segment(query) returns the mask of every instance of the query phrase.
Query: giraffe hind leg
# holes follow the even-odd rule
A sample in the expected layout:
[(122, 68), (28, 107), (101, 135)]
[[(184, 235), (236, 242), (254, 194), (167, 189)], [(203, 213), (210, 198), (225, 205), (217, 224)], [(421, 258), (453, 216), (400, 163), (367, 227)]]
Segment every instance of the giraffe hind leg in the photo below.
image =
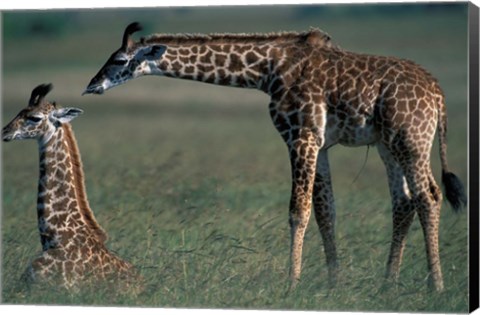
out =
[(433, 174), (430, 174), (429, 177), (429, 186), (431, 195), (433, 199), (436, 203), (438, 207), (441, 207), (442, 199), (443, 199), (441, 190), (437, 184), (433, 176)]
[(412, 200), (414, 204), (419, 217), (422, 228), (424, 234), (426, 250), (429, 275), (428, 280), (429, 287), (438, 291), (443, 291), (443, 279), (440, 262), (439, 251), (439, 227), (441, 200), (439, 188), (431, 175), (430, 167), (428, 165), (418, 169), (411, 169), (409, 174), (411, 190), (414, 192)]
[(385, 145), (379, 144), (377, 147), (381, 158), (384, 163), (386, 168), (389, 187), (392, 203), (392, 218), (393, 228), (391, 246), (387, 264), (386, 278), (392, 280), (397, 280), (400, 272), (400, 267), (406, 242), (406, 238), (410, 227), (413, 221), (415, 213), (410, 196), (403, 170), (389, 150)]
[(441, 203), (442, 198), (440, 189), (434, 180), (430, 166), (430, 154), (431, 144), (423, 147), (417, 144), (407, 147), (399, 157), (399, 161), (406, 178), (411, 199), (410, 203), (418, 215), (423, 231), (425, 242), (428, 271), (428, 281), (429, 287), (438, 291), (443, 291), (443, 279), (440, 262), (439, 251), (439, 242), (438, 238)]

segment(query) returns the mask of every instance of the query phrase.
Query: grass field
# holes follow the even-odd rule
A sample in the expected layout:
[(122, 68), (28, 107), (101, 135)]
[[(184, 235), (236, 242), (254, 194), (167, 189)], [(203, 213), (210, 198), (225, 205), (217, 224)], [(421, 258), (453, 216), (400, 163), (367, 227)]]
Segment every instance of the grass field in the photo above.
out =
[[(467, 177), (467, 5), (459, 4), (446, 9), (433, 5), (428, 7), (406, 6), (399, 10), (384, 7), (332, 6), (305, 10), (297, 7), (219, 8), (109, 11), (37, 12), (3, 13), (3, 125), (26, 105), (32, 88), (41, 83), (52, 82), (55, 88), (47, 98), (65, 106), (81, 107), (86, 112), (72, 123), (82, 155), (90, 204), (99, 222), (109, 234), (108, 247), (137, 266), (146, 280), (148, 290), (137, 297), (114, 296), (101, 291), (70, 294), (55, 289), (24, 294), (19, 278), (26, 266), (41, 250), (36, 222), (36, 192), (38, 169), (37, 144), (31, 141), (2, 144), (2, 303), (14, 304), (118, 305), (160, 307), (435, 312), (466, 312), (468, 308), (468, 229), (466, 212), (456, 215), (444, 204), (439, 241), (446, 291), (440, 294), (429, 292), (426, 285), (426, 262), (422, 232), (417, 219), (410, 232), (399, 283), (395, 286), (384, 283), (383, 279), (391, 234), (391, 211), (385, 171), (375, 149), (371, 148), (363, 170), (367, 148), (334, 147), (329, 151), (337, 206), (337, 239), (341, 274), (337, 288), (329, 289), (321, 239), (315, 222), (311, 219), (305, 242), (302, 280), (296, 292), (286, 296), (289, 246), (288, 207), (290, 188), (290, 171), (286, 147), (273, 127), (268, 114), (268, 97), (257, 91), (236, 89), (163, 78), (141, 78), (99, 96), (80, 96), (87, 83), (120, 42), (124, 26), (134, 20), (143, 21), (148, 32), (258, 32), (284, 30), (304, 30), (312, 26), (324, 28), (342, 48), (360, 52), (391, 55), (415, 60), (438, 78), (446, 94), (449, 119), (449, 164), (466, 185)], [(439, 182), (440, 169), (436, 138), (432, 156), (434, 174)]]

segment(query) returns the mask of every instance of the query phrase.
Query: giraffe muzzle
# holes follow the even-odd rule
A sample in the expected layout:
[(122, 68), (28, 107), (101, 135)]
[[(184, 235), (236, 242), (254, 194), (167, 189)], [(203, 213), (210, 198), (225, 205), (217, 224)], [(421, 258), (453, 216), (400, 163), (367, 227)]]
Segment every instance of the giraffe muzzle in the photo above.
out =
[(104, 93), (104, 87), (101, 85), (96, 85), (92, 86), (90, 84), (82, 94), (82, 96), (86, 94), (95, 94), (99, 95)]
[(2, 131), (2, 139), (4, 142), (8, 142), (14, 139), (14, 134), (10, 132), (4, 128)]
[(13, 138), (13, 133), (9, 130), (11, 130), (10, 125), (11, 125), (10, 123), (8, 124), (2, 128), (2, 140), (6, 142), (11, 141)]

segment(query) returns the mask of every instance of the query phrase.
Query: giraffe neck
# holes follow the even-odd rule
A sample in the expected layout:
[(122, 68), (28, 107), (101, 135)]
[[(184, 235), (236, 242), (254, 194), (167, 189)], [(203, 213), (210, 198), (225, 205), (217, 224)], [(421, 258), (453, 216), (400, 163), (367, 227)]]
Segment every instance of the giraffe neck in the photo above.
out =
[(43, 250), (64, 246), (76, 238), (84, 238), (92, 235), (101, 242), (105, 242), (106, 234), (96, 221), (88, 203), (86, 196), (81, 160), (75, 138), (69, 124), (62, 124), (46, 143), (39, 143), (40, 163), (40, 176), (38, 186), (37, 213), (38, 217), (38, 224)]
[(156, 63), (156, 68), (152, 69), (153, 73), (170, 77), (192, 80), (219, 85), (247, 88), (264, 89), (274, 66), (273, 61), (267, 56), (271, 48), (266, 45), (262, 46), (229, 44), (229, 45), (212, 44), (208, 45), (174, 46), (169, 46), (162, 60)]

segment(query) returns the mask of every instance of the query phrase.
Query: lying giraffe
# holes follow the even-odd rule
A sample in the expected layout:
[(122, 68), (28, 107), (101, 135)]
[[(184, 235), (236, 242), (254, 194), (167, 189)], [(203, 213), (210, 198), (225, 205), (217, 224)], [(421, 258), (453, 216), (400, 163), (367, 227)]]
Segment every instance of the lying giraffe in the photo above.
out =
[(303, 240), (313, 203), (314, 211), (323, 241), (331, 284), (335, 283), (338, 267), (334, 232), (335, 210), (327, 151), (337, 143), (348, 146), (375, 145), (386, 167), (393, 208), (393, 233), (386, 275), (388, 279), (398, 278), (407, 233), (416, 212), (419, 217), (425, 238), (430, 287), (440, 291), (444, 288), (439, 255), (438, 231), (442, 198), (441, 192), (434, 179), (430, 165), (430, 153), (435, 131), (439, 134), (442, 177), (447, 199), (456, 211), (467, 204), (463, 186), (458, 177), (448, 170), (447, 159), (446, 129), (447, 117), (443, 94), (437, 80), (421, 67), (410, 61), (389, 57), (358, 54), (346, 51), (333, 44), (328, 35), (316, 29), (301, 33), (181, 35), (153, 35), (136, 42), (130, 36), (142, 28), (138, 23), (132, 23), (125, 29), (121, 47), (112, 54), (106, 63), (92, 79), (84, 93), (100, 94), (111, 88), (143, 75), (157, 75), (198, 81), (220, 85), (259, 89), (271, 96), (269, 110), (274, 124), (288, 146), (292, 171), (292, 188), (289, 217), (291, 232), (290, 275), (290, 290), (295, 287), (300, 277)]
[(132, 265), (113, 254), (105, 246), (107, 235), (97, 222), (88, 202), (84, 184), (84, 177), (79, 150), (69, 122), (83, 112), (76, 108), (58, 108), (56, 104), (44, 100), (45, 95), (52, 89), (52, 84), (44, 84), (36, 87), (32, 92), (28, 107), (22, 110), (2, 131), (2, 139), (7, 142), (12, 140), (27, 139), (36, 139), (39, 145), (40, 167), (37, 206), (38, 224), (43, 252), (40, 257), (36, 258), (27, 269), (22, 278), (29, 283), (58, 283), (69, 289), (77, 290), (81, 285), (105, 282), (111, 282), (124, 292), (138, 293), (141, 286), (141, 279)]

